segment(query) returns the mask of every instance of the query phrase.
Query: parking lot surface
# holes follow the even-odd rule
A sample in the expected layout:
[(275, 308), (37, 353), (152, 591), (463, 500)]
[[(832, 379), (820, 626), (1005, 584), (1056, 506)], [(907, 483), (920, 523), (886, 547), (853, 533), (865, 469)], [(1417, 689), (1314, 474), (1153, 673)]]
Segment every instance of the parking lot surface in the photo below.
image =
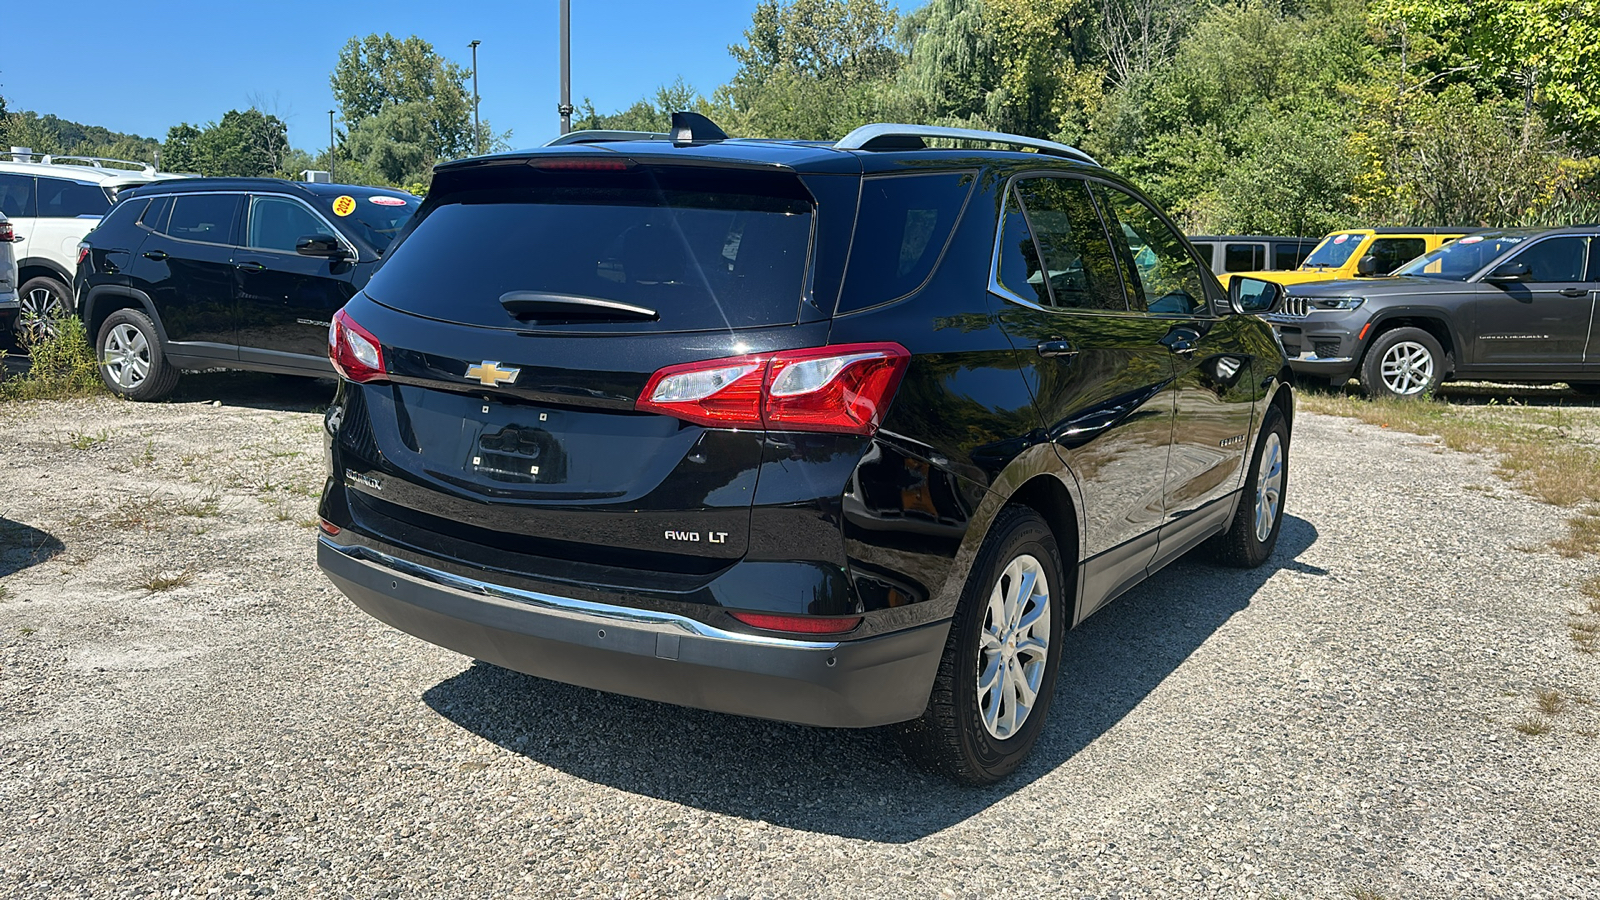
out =
[[(1183, 559), (1070, 634), (1051, 725), (1019, 775), (992, 789), (963, 789), (910, 769), (885, 733), (820, 730), (688, 710), (567, 687), (482, 665), (391, 630), (355, 610), (315, 570), (312, 517), (322, 474), (319, 413), (327, 383), (216, 375), (188, 378), (170, 405), (93, 400), (0, 407), (0, 897), (17, 898), (223, 896), (350, 897), (1041, 897), (1579, 897), (1600, 892), (1600, 659), (1575, 652), (1566, 627), (1595, 564), (1549, 551), (1567, 515), (1519, 495), (1494, 476), (1491, 461), (1443, 450), (1428, 439), (1306, 413), (1295, 423), (1287, 517), (1276, 557), (1262, 570), (1243, 572)], [(1558, 713), (1536, 712), (1538, 691), (1559, 692)]]

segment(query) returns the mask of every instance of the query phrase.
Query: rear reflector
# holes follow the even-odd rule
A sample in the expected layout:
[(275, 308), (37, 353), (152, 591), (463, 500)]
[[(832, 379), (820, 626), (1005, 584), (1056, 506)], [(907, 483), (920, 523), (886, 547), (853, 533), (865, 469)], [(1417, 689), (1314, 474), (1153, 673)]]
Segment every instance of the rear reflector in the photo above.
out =
[(861, 623), (863, 616), (843, 617), (790, 616), (745, 612), (729, 612), (735, 619), (748, 625), (766, 630), (808, 634), (839, 634), (853, 630)]
[(353, 320), (344, 310), (340, 309), (334, 316), (329, 331), (329, 356), (333, 366), (343, 377), (353, 382), (364, 383), (385, 379), (387, 373), (382, 354), (381, 344), (377, 338)]
[(319, 527), (322, 532), (331, 536), (335, 536), (339, 535), (341, 531), (340, 527), (324, 519), (319, 518)]
[(670, 366), (659, 370), (649, 379), (635, 407), (714, 427), (761, 427), (779, 431), (829, 432), (871, 435), (877, 430), (910, 360), (910, 353), (898, 343), (844, 345), (720, 359)]

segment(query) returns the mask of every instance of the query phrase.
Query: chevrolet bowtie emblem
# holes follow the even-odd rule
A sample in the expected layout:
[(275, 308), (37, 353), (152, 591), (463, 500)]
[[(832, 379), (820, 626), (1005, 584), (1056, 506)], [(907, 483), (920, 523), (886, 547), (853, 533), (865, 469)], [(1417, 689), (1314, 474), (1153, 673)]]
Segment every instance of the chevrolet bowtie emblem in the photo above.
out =
[(491, 361), (485, 360), (480, 365), (472, 366), (466, 370), (465, 377), (472, 380), (477, 380), (485, 386), (493, 386), (514, 382), (520, 373), (520, 368), (499, 368), (499, 361)]

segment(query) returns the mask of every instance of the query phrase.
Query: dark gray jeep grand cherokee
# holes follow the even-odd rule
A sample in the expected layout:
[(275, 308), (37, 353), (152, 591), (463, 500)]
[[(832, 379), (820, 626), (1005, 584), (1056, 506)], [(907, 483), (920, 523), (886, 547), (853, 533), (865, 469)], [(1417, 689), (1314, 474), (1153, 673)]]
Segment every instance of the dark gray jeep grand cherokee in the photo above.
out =
[(1326, 378), (1337, 386), (1356, 376), (1368, 396), (1421, 397), (1448, 379), (1472, 379), (1537, 383), (1566, 382), (1582, 394), (1600, 393), (1600, 340), (1593, 328), (1600, 291), (1600, 225), (1553, 229), (1525, 228), (1495, 230), (1469, 235), (1400, 267), (1391, 277), (1293, 286), (1282, 312), (1270, 316), (1296, 374)]

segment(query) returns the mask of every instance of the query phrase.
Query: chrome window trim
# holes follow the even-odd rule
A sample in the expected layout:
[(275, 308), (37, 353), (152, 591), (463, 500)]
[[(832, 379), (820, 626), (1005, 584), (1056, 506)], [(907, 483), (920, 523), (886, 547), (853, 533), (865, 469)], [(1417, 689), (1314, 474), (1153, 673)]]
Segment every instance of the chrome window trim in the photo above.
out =
[(728, 631), (686, 617), (668, 613), (606, 604), (509, 587), (436, 569), (396, 557), (362, 545), (341, 545), (320, 534), (319, 542), (330, 550), (351, 559), (376, 564), (408, 577), (454, 591), (527, 606), (556, 617), (603, 626), (630, 627), (652, 632), (685, 635), (728, 643), (805, 650), (831, 650), (839, 647), (840, 641), (810, 641)]

